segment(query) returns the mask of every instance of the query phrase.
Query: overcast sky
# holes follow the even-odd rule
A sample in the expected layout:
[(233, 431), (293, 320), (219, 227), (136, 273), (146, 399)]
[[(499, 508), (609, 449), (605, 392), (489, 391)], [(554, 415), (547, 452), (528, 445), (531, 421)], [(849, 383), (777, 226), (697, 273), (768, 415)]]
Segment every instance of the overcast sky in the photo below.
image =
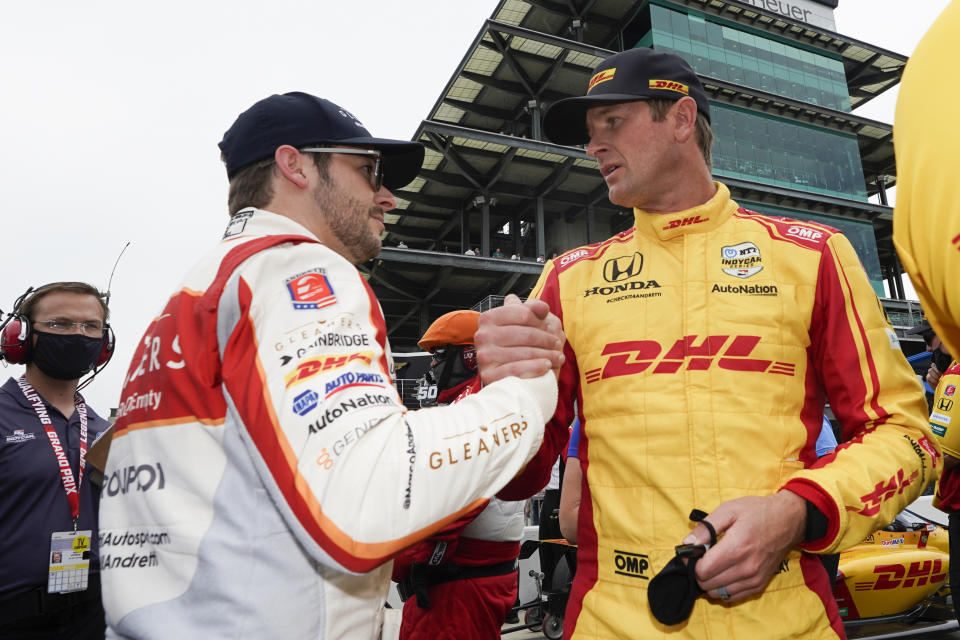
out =
[[(410, 139), (498, 2), (494, 0), (370, 0), (355, 2), (284, 0), (143, 3), (115, 0), (8, 2), (0, 28), (0, 168), (5, 276), (0, 281), (0, 310), (10, 312), (14, 299), (28, 287), (58, 280), (82, 280), (105, 289), (112, 265), (124, 244), (131, 241), (113, 279), (111, 313), (119, 344), (113, 361), (85, 392), (90, 403), (103, 414), (117, 404), (121, 383), (138, 339), (190, 265), (220, 237), (226, 222), (226, 180), (216, 144), (240, 111), (271, 93), (300, 90), (326, 97), (353, 112), (377, 136)], [(836, 16), (838, 32), (908, 55), (948, 0), (841, 0)], [(895, 95), (892, 91), (857, 111), (864, 116), (892, 123)], [(23, 367), (9, 366), (2, 374), (19, 375)]]

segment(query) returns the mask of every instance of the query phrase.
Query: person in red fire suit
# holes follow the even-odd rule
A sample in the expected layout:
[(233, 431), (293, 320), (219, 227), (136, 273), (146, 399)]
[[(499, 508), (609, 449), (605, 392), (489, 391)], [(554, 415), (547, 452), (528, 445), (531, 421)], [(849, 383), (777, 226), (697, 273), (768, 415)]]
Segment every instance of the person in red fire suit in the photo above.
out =
[[(484, 508), (456, 521), (434, 536), (406, 550), (395, 559), (392, 579), (400, 584), (398, 588), (404, 602), (400, 640), (494, 640), (500, 638), (502, 624), (514, 605), (518, 590), (516, 571), (524, 523), (524, 501), (503, 501), (493, 497)], [(473, 343), (480, 313), (470, 310), (459, 310), (440, 316), (427, 330), (418, 345), (434, 355), (426, 382), (436, 387), (436, 404), (443, 405), (457, 402), (477, 392), (482, 386), (477, 372), (476, 353)]]

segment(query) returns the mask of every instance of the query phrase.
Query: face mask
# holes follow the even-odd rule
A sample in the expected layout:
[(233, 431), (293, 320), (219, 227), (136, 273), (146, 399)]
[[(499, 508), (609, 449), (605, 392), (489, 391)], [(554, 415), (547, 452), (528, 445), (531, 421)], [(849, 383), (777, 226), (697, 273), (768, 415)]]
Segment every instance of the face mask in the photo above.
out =
[(36, 342), (32, 348), (30, 360), (47, 376), (60, 380), (77, 380), (92, 370), (102, 350), (104, 338), (92, 338), (79, 334), (55, 334), (35, 331)]

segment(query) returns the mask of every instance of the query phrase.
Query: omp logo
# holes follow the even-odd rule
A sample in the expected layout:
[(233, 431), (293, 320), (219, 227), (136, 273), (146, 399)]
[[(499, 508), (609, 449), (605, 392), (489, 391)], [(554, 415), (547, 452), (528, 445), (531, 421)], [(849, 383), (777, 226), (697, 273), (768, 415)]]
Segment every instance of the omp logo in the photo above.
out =
[(748, 357), (762, 338), (758, 336), (735, 336), (721, 335), (702, 338), (693, 334), (677, 340), (663, 357), (659, 357), (663, 347), (659, 342), (651, 340), (617, 342), (605, 345), (601, 355), (606, 357), (604, 366), (585, 371), (587, 384), (610, 378), (643, 373), (651, 369), (653, 374), (674, 374), (686, 365), (686, 370), (707, 370), (715, 363), (722, 370), (779, 374), (793, 376), (795, 372), (795, 365), (790, 363), (753, 358)]
[(339, 369), (351, 362), (358, 360), (370, 366), (375, 354), (369, 351), (356, 353), (341, 355), (330, 355), (311, 358), (303, 361), (290, 373), (284, 377), (287, 388), (316, 376), (323, 372)]
[(855, 591), (885, 590), (889, 589), (917, 587), (943, 582), (947, 575), (941, 559), (910, 562), (909, 567), (899, 564), (876, 565), (873, 571), (877, 576), (875, 581), (870, 580), (855, 582)]
[(603, 82), (613, 79), (616, 71), (616, 68), (603, 70), (595, 74), (590, 80), (588, 84), (587, 93), (588, 93), (597, 85)]
[(640, 274), (643, 266), (643, 254), (636, 252), (631, 256), (624, 256), (610, 259), (605, 263), (603, 273), (605, 281), (612, 282), (616, 282), (634, 277)]
[(820, 240), (824, 236), (823, 232), (803, 226), (798, 225), (794, 225), (789, 227), (785, 233), (785, 235), (807, 241), (816, 242)]
[(709, 218), (701, 218), (699, 215), (691, 217), (679, 218), (671, 221), (661, 229), (666, 230), (673, 229), (691, 225), (703, 223), (709, 221)]
[(903, 469), (900, 470), (886, 482), (878, 482), (873, 491), (860, 497), (863, 505), (860, 509), (856, 507), (847, 506), (846, 511), (855, 511), (864, 516), (870, 517), (875, 515), (879, 512), (882, 502), (902, 493), (919, 475), (919, 470), (915, 470), (909, 477), (905, 477)]
[(941, 411), (945, 411), (947, 412), (951, 411), (953, 407), (954, 401), (944, 398), (940, 398), (937, 403), (937, 409)]
[(614, 550), (614, 562), (616, 574), (634, 578), (639, 578), (645, 580), (649, 580), (649, 576), (645, 575), (649, 567), (649, 563), (647, 555), (618, 550)]
[(589, 254), (588, 250), (580, 249), (564, 256), (560, 260), (560, 266), (565, 266), (573, 262), (578, 259), (583, 257)]
[(649, 88), (652, 89), (673, 91), (689, 95), (689, 87), (685, 84), (674, 81), (665, 80), (651, 79), (649, 82)]

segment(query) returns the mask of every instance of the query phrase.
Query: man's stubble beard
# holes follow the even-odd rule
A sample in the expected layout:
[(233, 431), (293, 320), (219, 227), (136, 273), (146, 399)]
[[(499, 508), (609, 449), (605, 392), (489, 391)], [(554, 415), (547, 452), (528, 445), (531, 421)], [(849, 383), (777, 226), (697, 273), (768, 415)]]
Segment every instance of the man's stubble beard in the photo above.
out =
[(321, 176), (320, 182), (314, 190), (314, 198), (320, 210), (324, 212), (328, 228), (350, 254), (347, 258), (354, 264), (359, 264), (373, 258), (381, 251), (381, 237), (370, 229), (370, 219), (374, 213), (383, 213), (381, 208), (374, 206), (366, 207), (359, 201), (353, 198), (331, 181)]

